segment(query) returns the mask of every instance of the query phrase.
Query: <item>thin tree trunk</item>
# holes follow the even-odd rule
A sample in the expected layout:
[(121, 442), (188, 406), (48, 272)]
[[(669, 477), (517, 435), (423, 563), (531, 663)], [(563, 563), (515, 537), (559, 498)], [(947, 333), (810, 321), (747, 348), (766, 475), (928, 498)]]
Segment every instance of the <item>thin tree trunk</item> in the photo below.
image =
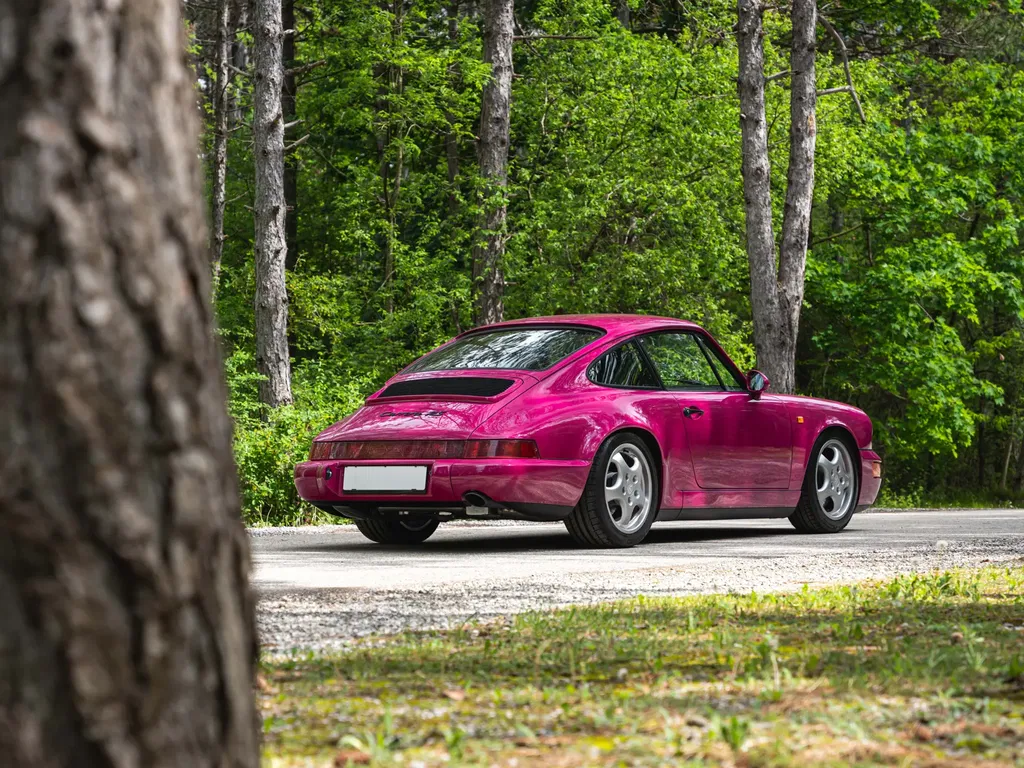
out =
[(795, 361), (813, 194), (814, 172), (816, 86), (815, 82), (815, 44), (816, 6), (813, 0), (793, 0), (793, 36), (791, 52), (791, 108), (790, 153), (781, 249), (776, 267), (776, 248), (773, 228), (765, 96), (763, 37), (764, 0), (739, 0), (737, 38), (739, 53), (738, 91), (740, 104), (747, 248), (751, 279), (751, 299), (756, 354), (759, 368), (768, 376), (775, 391), (787, 393), (795, 391)]
[[(373, 69), (375, 79), (380, 83), (375, 102), (375, 110), (379, 127), (376, 132), (376, 140), (381, 193), (380, 199), (387, 221), (387, 227), (382, 243), (382, 262), (383, 278), (381, 286), (385, 311), (390, 315), (394, 310), (394, 300), (395, 246), (398, 236), (398, 208), (403, 174), (404, 153), (401, 143), (397, 143), (397, 150), (392, 155), (392, 146), (396, 138), (402, 136), (402, 129), (394, 130), (400, 117), (395, 114), (392, 96), (401, 94), (404, 84), (403, 68), (392, 61), (377, 63)], [(398, 46), (403, 38), (403, 0), (383, 1), (381, 8), (391, 14), (391, 46)]]
[(985, 484), (985, 475), (986, 453), (985, 449), (986, 443), (986, 434), (985, 423), (982, 421), (978, 426), (978, 432), (977, 439), (978, 443), (977, 462), (977, 482), (979, 491), (984, 490)]
[(1000, 488), (1005, 491), (1007, 488), (1010, 462), (1012, 455), (1014, 444), (1014, 440), (1012, 434), (1008, 438), (1004, 461), (1001, 476)]
[(260, 401), (272, 408), (292, 402), (289, 350), (287, 340), (288, 303), (285, 282), (286, 243), (285, 238), (284, 161), (284, 126), (281, 101), (283, 72), (281, 0), (255, 0), (254, 48), (255, 110), (254, 119), (256, 180), (255, 189), (255, 272), (256, 280), (255, 311), (257, 368), (264, 378), (259, 382)]
[[(446, 112), (446, 121), (448, 125), (448, 129), (445, 134), (445, 142), (448, 190), (447, 200), (448, 216), (453, 218), (457, 215), (459, 207), (458, 194), (459, 152), (458, 137), (454, 129), (455, 116), (450, 112)], [(459, 24), (458, 20), (459, 6), (458, 0), (454, 0), (448, 7), (448, 38), (453, 47), (457, 45), (459, 37)], [(459, 86), (460, 79), (457, 65), (453, 63), (448, 66), (448, 77), (450, 85), (456, 90)]]
[(216, 68), (216, 79), (214, 95), (214, 137), (213, 168), (211, 260), (213, 291), (217, 290), (223, 253), (224, 239), (224, 217), (226, 201), (226, 187), (229, 90), (231, 79), (230, 61), (233, 32), (231, 28), (231, 0), (218, 0), (218, 15), (215, 64)]
[(1016, 487), (1015, 489), (1018, 494), (1024, 493), (1024, 445), (1022, 445), (1019, 451), (1019, 465), (1017, 474)]
[(789, 393), (796, 391), (795, 365), (800, 315), (803, 300), (805, 271), (813, 200), (816, 133), (816, 73), (815, 68), (817, 13), (815, 0), (793, 0), (791, 8), (792, 24), (790, 118), (790, 146), (786, 196), (783, 218), (783, 232), (779, 263), (779, 282), (782, 338), (780, 345), (785, 353), (778, 366), (779, 383), (775, 391)]
[[(298, 163), (295, 153), (286, 153), (284, 169), (284, 196), (286, 208), (285, 238), (286, 242), (286, 269), (293, 269), (297, 263), (299, 255), (297, 240), (298, 232), (297, 219)], [(294, 32), (285, 36), (283, 43), (283, 65), (285, 69), (282, 88), (282, 110), (286, 125), (296, 120), (296, 76), (288, 72), (295, 67), (295, 36)], [(285, 31), (294, 30), (295, 26), (294, 0), (282, 0), (282, 26)], [(292, 139), (295, 133), (293, 128), (285, 137), (286, 142)]]
[(491, 78), (483, 88), (479, 143), (479, 163), (484, 193), (476, 240), (473, 250), (473, 274), (476, 296), (474, 318), (477, 325), (502, 321), (504, 287), (503, 264), (506, 235), (506, 196), (510, 126), (513, 26), (513, 0), (486, 0), (483, 25), (484, 61), (492, 66)]
[(0, 513), (0, 764), (22, 767), (241, 768), (258, 765), (258, 722), (252, 694), (255, 666), (253, 601), (248, 585), (248, 555), (231, 452), (231, 433), (209, 299), (210, 269), (197, 141), (194, 80), (186, 64), (180, 4), (174, 0), (129, 3), (0, 0), (8, 57), (0, 57), (0, 180), (18, 191), (0, 197)]
[[(231, 0), (232, 12), (231, 29), (236, 33), (233, 38), (231, 48), (231, 63), (234, 68), (244, 72), (248, 72), (250, 54), (248, 45), (236, 32), (243, 31), (250, 31), (250, 0)], [(229, 130), (238, 126), (241, 121), (241, 111), (234, 91), (230, 91), (228, 102), (228, 118)]]

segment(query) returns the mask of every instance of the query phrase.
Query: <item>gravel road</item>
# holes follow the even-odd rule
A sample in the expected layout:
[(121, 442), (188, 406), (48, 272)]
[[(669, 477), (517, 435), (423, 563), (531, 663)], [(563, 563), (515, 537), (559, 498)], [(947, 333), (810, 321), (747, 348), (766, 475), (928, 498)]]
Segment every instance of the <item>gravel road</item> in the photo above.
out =
[(336, 647), (365, 634), (457, 626), (470, 619), (485, 619), (529, 610), (634, 597), (721, 592), (773, 591), (943, 568), (1024, 561), (1024, 510), (862, 512), (841, 535), (797, 536), (786, 520), (667, 524), (654, 527), (646, 543), (631, 550), (587, 550), (575, 548), (561, 524), (500, 524), (472, 523), (443, 525), (427, 543), (411, 549), (385, 547), (368, 542), (351, 526), (251, 530), (261, 639), (267, 650)]

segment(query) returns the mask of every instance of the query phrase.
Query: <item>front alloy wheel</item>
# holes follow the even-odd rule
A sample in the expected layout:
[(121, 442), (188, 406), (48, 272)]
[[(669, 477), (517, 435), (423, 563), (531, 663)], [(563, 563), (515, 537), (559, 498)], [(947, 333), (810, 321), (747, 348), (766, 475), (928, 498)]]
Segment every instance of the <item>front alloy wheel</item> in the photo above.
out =
[(659, 496), (658, 478), (652, 456), (643, 441), (636, 435), (625, 433), (611, 437), (598, 451), (582, 498), (565, 522), (569, 532), (578, 543), (593, 547), (630, 547), (642, 541), (646, 536), (656, 516)]
[(828, 533), (837, 532), (846, 527), (854, 512), (859, 490), (859, 474), (847, 441), (838, 437), (826, 436), (812, 453), (805, 480), (802, 494), (797, 509), (789, 519), (800, 532)]

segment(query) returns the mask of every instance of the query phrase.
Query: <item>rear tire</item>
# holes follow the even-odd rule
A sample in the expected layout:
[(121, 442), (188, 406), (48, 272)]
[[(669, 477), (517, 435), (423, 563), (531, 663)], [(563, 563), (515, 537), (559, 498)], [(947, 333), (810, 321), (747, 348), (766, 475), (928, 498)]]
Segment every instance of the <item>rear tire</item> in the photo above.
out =
[(797, 508), (789, 519), (796, 530), (802, 533), (837, 533), (847, 526), (856, 509), (860, 488), (860, 467), (855, 458), (858, 454), (850, 438), (844, 433), (832, 431), (824, 434), (817, 440), (810, 454), (801, 496)]
[(586, 547), (603, 548), (628, 548), (640, 543), (647, 535), (657, 515), (660, 497), (660, 483), (656, 464), (644, 441), (635, 433), (619, 433), (608, 439), (597, 452), (581, 499), (564, 522), (570, 534), (576, 542)]
[(439, 524), (439, 520), (431, 518), (407, 522), (395, 519), (374, 518), (374, 519), (358, 519), (354, 521), (357, 528), (365, 537), (377, 543), (391, 545), (413, 545), (422, 543), (435, 532)]

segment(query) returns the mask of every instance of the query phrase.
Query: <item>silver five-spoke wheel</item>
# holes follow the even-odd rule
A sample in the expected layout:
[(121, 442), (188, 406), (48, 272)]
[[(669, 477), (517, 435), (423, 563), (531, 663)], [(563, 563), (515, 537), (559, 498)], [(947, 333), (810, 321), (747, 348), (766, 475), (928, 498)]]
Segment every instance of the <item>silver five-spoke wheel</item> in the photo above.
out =
[(636, 446), (630, 443), (624, 443), (616, 447), (609, 459), (605, 473), (605, 500), (609, 514), (614, 525), (620, 532), (628, 534), (637, 531), (645, 524), (653, 505), (653, 493), (654, 485), (650, 468), (644, 453)]
[(853, 463), (848, 449), (844, 443), (837, 439), (829, 439), (822, 447), (818, 456), (815, 475), (815, 488), (819, 505), (826, 516), (833, 520), (840, 520), (847, 514), (854, 502), (853, 493), (855, 486), (853, 475)]

